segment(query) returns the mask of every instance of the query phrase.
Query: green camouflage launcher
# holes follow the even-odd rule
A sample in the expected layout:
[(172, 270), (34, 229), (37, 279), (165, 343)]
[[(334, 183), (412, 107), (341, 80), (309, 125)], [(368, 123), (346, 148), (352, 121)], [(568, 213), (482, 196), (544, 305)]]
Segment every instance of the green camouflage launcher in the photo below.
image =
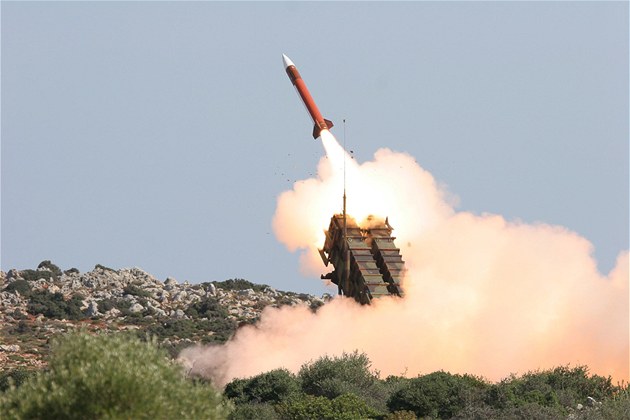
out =
[(369, 304), (372, 299), (389, 295), (402, 296), (401, 280), (404, 270), (404, 262), (399, 250), (394, 243), (395, 238), (391, 236), (393, 229), (389, 224), (388, 220), (369, 220), (369, 228), (360, 228), (354, 219), (348, 216), (344, 219), (344, 214), (335, 214), (331, 219), (329, 229), (325, 231), (326, 237), (324, 246), (319, 252), (325, 265), (332, 263), (334, 271), (320, 277), (327, 279), (338, 286), (339, 294), (351, 297), (362, 304)]

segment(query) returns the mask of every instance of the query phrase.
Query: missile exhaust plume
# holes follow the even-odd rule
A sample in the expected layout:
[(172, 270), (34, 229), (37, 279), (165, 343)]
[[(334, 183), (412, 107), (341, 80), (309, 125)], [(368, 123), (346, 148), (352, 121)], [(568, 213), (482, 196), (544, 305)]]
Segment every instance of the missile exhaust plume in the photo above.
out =
[(409, 155), (380, 148), (371, 161), (360, 164), (350, 158), (327, 129), (320, 133), (327, 155), (319, 161), (317, 177), (299, 181), (279, 196), (272, 226), (277, 237), (291, 252), (299, 252), (304, 273), (319, 275), (326, 271), (316, 250), (322, 245), (331, 215), (340, 212), (345, 158), (348, 213), (360, 223), (369, 215), (388, 217), (407, 267), (404, 299), (387, 297), (375, 300), (372, 305), (361, 306), (353, 300), (337, 297), (314, 313), (305, 307), (265, 308), (258, 325), (241, 327), (226, 345), (184, 349), (179, 358), (196, 373), (210, 378), (219, 386), (237, 377), (249, 377), (281, 366), (296, 372), (302, 364), (325, 355), (339, 355), (356, 350), (365, 352), (382, 375), (424, 374), (439, 370), (475, 374), (495, 381), (512, 374), (570, 364), (590, 366), (591, 372), (627, 381), (629, 365), (628, 250), (620, 252), (615, 268), (608, 274), (598, 273), (590, 241), (561, 226), (505, 220), (501, 215), (478, 215), (454, 209), (455, 198)]

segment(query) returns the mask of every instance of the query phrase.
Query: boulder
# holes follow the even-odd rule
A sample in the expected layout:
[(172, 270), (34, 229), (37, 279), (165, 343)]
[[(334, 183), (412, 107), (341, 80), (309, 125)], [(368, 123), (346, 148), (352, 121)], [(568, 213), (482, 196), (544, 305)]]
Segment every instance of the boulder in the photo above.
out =
[(187, 292), (183, 291), (177, 292), (174, 296), (172, 300), (175, 302), (180, 302), (184, 301), (187, 297), (188, 296)]
[(172, 278), (173, 277), (169, 277), (165, 280), (164, 285), (164, 289), (170, 291), (174, 289), (179, 286), (179, 284), (176, 279)]
[(98, 304), (94, 301), (90, 301), (88, 304), (86, 311), (86, 315), (90, 317), (94, 317), (100, 315), (100, 313), (98, 310)]
[(142, 305), (138, 303), (135, 303), (130, 306), (129, 311), (132, 313), (137, 313), (141, 312), (145, 309)]
[(0, 351), (5, 352), (13, 352), (11, 353), (19, 352), (20, 350), (20, 346), (16, 344), (12, 344), (14, 345), (0, 345)]

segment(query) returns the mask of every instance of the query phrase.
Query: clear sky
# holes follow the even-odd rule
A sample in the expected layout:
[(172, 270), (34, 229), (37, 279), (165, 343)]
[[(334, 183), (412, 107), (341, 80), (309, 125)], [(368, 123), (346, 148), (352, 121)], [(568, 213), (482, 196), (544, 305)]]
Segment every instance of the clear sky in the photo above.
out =
[(619, 252), (628, 248), (628, 2), (350, 2), (336, 3), (254, 2), (1, 2), (1, 177), (1, 269), (32, 268), (47, 258), (62, 267), (89, 271), (97, 263), (116, 268), (138, 266), (162, 279), (168, 276), (195, 282), (241, 278), (287, 290), (323, 293), (319, 280), (301, 275), (298, 258), (277, 242), (270, 227), (278, 195), (296, 181), (313, 175), (324, 148), (311, 137), (312, 126), (282, 67), (282, 52), (295, 62), (325, 117), (337, 123), (332, 132), (342, 139), (342, 120), (346, 118), (346, 141), (359, 163), (369, 159), (381, 146), (409, 153), (460, 199), (459, 210), (500, 214), (509, 219), (563, 225), (592, 241), (601, 272), (610, 271)]

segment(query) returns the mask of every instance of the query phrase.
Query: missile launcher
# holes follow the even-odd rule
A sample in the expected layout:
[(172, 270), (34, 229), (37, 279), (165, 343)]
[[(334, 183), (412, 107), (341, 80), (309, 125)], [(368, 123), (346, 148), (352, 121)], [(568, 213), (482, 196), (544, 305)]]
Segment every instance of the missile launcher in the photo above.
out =
[(352, 217), (348, 216), (344, 219), (343, 214), (335, 214), (331, 219), (323, 248), (318, 251), (325, 265), (332, 264), (335, 270), (321, 277), (337, 285), (340, 294), (353, 298), (362, 304), (368, 304), (375, 298), (392, 295), (402, 296), (401, 280), (404, 273), (404, 262), (391, 234), (393, 230), (387, 219), (383, 220), (368, 220), (369, 228), (361, 228)]

